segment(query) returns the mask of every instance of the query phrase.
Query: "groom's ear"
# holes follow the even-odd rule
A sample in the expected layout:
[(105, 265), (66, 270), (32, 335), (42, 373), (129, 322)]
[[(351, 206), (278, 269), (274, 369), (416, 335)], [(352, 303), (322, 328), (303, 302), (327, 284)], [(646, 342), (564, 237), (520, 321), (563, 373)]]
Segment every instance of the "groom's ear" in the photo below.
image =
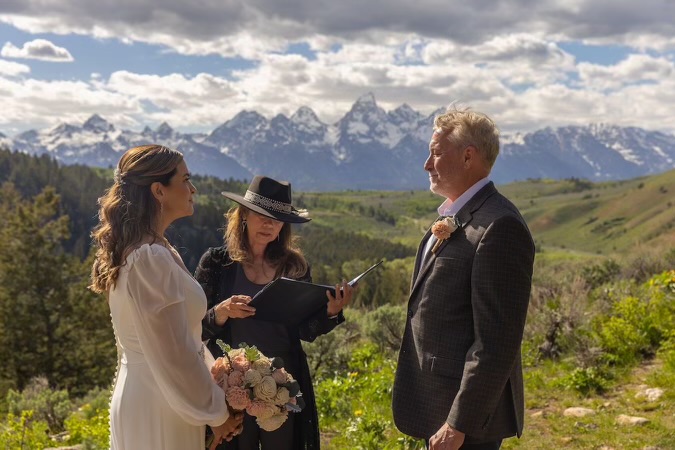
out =
[(482, 177), (489, 175), (489, 166), (483, 156), (475, 146), (469, 145), (464, 149), (463, 158), (463, 167), (466, 169), (474, 169), (478, 172), (480, 172)]
[(463, 155), (463, 162), (464, 168), (470, 168), (472, 164), (476, 163), (476, 159), (480, 157), (477, 150), (475, 146), (469, 145), (464, 148)]

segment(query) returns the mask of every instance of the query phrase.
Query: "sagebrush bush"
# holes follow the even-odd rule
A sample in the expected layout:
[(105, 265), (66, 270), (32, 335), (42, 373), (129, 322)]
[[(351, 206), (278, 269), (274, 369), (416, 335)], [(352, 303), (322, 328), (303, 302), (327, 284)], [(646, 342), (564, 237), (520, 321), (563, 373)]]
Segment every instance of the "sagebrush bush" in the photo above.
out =
[(407, 305), (384, 305), (366, 314), (364, 321), (364, 329), (366, 337), (379, 346), (383, 351), (393, 353), (399, 350), (401, 343), (407, 315)]
[(41, 421), (45, 422), (48, 426), (50, 432), (54, 434), (64, 430), (64, 422), (71, 412), (73, 405), (66, 390), (54, 390), (50, 388), (46, 377), (37, 377), (30, 381), (26, 388), (21, 392), (10, 390), (7, 395), (7, 401), (9, 412), (15, 416), (20, 418), (23, 411), (32, 411), (32, 420)]

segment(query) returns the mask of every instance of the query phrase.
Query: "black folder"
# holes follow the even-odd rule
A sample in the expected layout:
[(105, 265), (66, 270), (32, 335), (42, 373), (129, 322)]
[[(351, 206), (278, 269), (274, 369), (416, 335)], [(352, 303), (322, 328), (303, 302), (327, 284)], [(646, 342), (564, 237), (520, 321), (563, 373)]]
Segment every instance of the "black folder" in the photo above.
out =
[[(329, 291), (334, 297), (335, 287), (294, 280), (282, 277), (271, 282), (255, 295), (249, 304), (256, 308), (255, 319), (280, 323), (291, 326), (296, 326), (321, 309), (328, 301), (325, 291)], [(363, 277), (382, 263), (382, 260), (372, 266), (349, 282), (350, 285), (355, 287)]]

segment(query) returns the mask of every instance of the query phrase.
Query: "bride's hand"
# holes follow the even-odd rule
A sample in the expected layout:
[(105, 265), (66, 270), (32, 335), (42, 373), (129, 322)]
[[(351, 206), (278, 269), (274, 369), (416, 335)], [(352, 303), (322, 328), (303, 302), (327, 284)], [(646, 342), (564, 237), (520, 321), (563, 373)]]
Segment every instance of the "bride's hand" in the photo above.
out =
[(341, 285), (339, 284), (335, 286), (335, 296), (331, 295), (329, 290), (325, 292), (328, 298), (328, 303), (327, 307), (328, 311), (328, 316), (331, 317), (336, 315), (351, 302), (355, 288), (351, 286), (344, 280), (343, 280)]
[(236, 413), (231, 413), (227, 420), (223, 424), (211, 428), (214, 434), (214, 438), (210, 447), (210, 450), (215, 450), (217, 446), (224, 440), (229, 441), (243, 430), (243, 420), (244, 416), (243, 412), (238, 412)]
[(255, 314), (255, 309), (247, 304), (251, 301), (251, 296), (241, 295), (234, 295), (220, 303), (214, 308), (216, 319), (216, 324), (221, 326), (230, 318), (244, 318), (249, 317)]

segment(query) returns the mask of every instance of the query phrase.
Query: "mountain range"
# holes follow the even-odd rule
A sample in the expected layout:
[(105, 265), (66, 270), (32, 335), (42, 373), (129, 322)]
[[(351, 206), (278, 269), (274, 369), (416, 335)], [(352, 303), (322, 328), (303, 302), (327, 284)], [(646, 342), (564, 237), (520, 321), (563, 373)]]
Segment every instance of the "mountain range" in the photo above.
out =
[[(140, 132), (118, 129), (97, 114), (80, 125), (62, 123), (50, 129), (26, 131), (11, 138), (0, 133), (0, 144), (13, 150), (33, 154), (48, 154), (65, 164), (80, 164), (102, 167), (115, 166), (123, 151), (137, 145), (157, 143), (183, 151), (192, 173), (245, 180), (258, 173), (290, 181), (300, 190), (329, 191), (352, 189), (402, 190), (428, 188), (428, 178), (422, 167), (428, 153), (428, 144), (434, 116), (442, 112), (442, 108), (429, 115), (423, 114), (404, 104), (389, 112), (378, 106), (372, 93), (359, 98), (342, 118), (333, 124), (323, 123), (309, 107), (302, 107), (289, 117), (280, 114), (269, 119), (254, 111), (242, 111), (209, 133), (180, 133), (164, 123), (154, 130), (147, 127)], [(623, 179), (663, 172), (675, 168), (675, 136), (633, 127), (622, 127), (604, 124), (592, 124), (588, 126), (550, 127), (524, 134), (502, 135), (500, 155), (490, 177), (498, 183), (535, 178), (581, 178), (596, 181)]]

